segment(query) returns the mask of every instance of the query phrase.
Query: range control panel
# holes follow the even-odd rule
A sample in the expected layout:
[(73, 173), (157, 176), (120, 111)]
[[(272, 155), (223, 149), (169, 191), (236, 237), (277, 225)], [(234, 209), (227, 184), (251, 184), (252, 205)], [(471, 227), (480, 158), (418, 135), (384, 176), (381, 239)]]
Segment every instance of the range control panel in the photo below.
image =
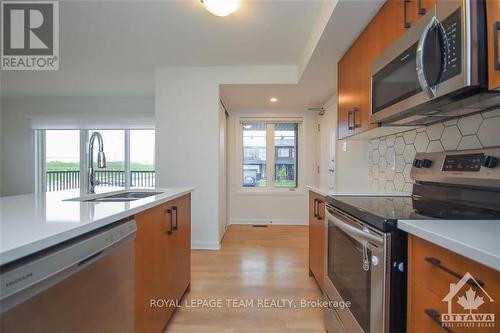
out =
[(423, 182), (446, 183), (451, 184), (490, 187), (500, 189), (500, 147), (452, 152), (420, 153), (416, 154), (411, 171), (410, 176), (413, 180)]
[(481, 167), (482, 167), (485, 156), (482, 152), (478, 154), (470, 154), (450, 155), (446, 155), (442, 168), (442, 171), (457, 171), (472, 172), (476, 172), (480, 171)]

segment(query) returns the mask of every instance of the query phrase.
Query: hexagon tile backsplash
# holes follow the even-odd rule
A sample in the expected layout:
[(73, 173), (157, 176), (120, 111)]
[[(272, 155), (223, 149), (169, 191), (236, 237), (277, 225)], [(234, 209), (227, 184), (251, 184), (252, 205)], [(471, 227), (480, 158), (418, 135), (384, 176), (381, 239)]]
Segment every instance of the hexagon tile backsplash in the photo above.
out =
[(413, 182), (410, 176), (410, 172), (413, 160), (417, 152), (431, 152), (452, 151), (490, 147), (500, 145), (500, 109), (496, 109), (419, 128), (372, 140), (369, 159), (369, 173), (373, 188), (408, 192), (412, 191)]

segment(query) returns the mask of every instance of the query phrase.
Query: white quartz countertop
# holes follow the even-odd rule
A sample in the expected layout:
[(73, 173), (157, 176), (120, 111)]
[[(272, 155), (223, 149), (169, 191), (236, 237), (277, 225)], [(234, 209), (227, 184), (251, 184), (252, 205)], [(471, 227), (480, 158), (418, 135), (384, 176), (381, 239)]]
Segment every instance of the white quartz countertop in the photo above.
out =
[(492, 268), (500, 272), (500, 220), (400, 220), (398, 223), (398, 228), (423, 239)]
[[(193, 188), (153, 188), (148, 189), (133, 189), (128, 191), (160, 192), (162, 193), (133, 201), (123, 202), (105, 202), (71, 201), (66, 200), (80, 197), (80, 192), (76, 190), (20, 195), (16, 196), (0, 197), (0, 266), (86, 233), (160, 204), (182, 196), (193, 191)], [(127, 191), (107, 188), (89, 198), (121, 193)]]
[(402, 196), (406, 197), (411, 195), (409, 193), (396, 191), (386, 190), (375, 190), (367, 188), (345, 187), (338, 187), (334, 189), (329, 189), (324, 187), (311, 185), (306, 185), (307, 189), (323, 196), (385, 196)]

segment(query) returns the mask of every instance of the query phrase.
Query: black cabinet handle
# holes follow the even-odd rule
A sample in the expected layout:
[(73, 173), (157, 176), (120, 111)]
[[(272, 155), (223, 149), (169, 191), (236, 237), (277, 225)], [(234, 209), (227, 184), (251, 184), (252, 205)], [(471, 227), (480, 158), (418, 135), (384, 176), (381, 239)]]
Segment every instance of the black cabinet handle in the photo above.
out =
[(500, 59), (499, 42), (499, 38), (500, 22), (496, 22), (494, 25), (494, 66), (496, 71), (500, 71)]
[(406, 28), (407, 29), (411, 27), (411, 22), (409, 22), (407, 18), (408, 14), (408, 10), (407, 8), (410, 2), (410, 0), (404, 0), (404, 4), (403, 2), (404, 8), (404, 19), (403, 17), (404, 23), (404, 28)]
[(172, 229), (175, 230), (179, 229), (178, 228), (178, 210), (177, 206), (173, 206), (172, 209), (173, 212), (175, 212), (175, 225), (173, 225)]
[(431, 318), (435, 323), (439, 324), (440, 327), (445, 331), (449, 333), (453, 333), (449, 328), (445, 327), (442, 326), (442, 323), (440, 319), (441, 315), (440, 313), (433, 309), (424, 309), (425, 314)]
[(169, 215), (169, 225), (168, 223), (169, 229), (165, 232), (169, 235), (172, 234), (173, 226), (173, 216), (172, 209), (168, 209), (166, 210), (168, 217)]
[(317, 218), (318, 216), (318, 212), (317, 214), (318, 208), (318, 204), (317, 206), (318, 200), (319, 199), (314, 199), (314, 204), (313, 209), (314, 217)]
[[(457, 278), (457, 279), (461, 279), (462, 275), (455, 272), (443, 265), (440, 260), (434, 257), (426, 257), (425, 260), (432, 265), (440, 269)], [(483, 288), (484, 288), (485, 284), (481, 280), (475, 279), (475, 282)], [(466, 283), (472, 286), (476, 286), (476, 284), (470, 280)]]
[(418, 0), (418, 14), (421, 15), (425, 15), (426, 11), (426, 10), (422, 5), (422, 0)]
[(356, 113), (360, 111), (361, 110), (357, 107), (354, 107), (352, 111), (353, 113), (353, 122), (354, 128), (359, 128), (361, 127), (361, 123), (357, 123), (356, 120)]
[(353, 122), (353, 126), (351, 126), (351, 120), (353, 117), (353, 112), (351, 109), (348, 113), (348, 130), (354, 130), (354, 120)]
[(323, 220), (323, 216), (321, 215), (321, 211), (320, 207), (322, 202), (321, 200), (318, 200), (317, 207), (318, 205), (318, 210), (317, 219), (319, 220)]

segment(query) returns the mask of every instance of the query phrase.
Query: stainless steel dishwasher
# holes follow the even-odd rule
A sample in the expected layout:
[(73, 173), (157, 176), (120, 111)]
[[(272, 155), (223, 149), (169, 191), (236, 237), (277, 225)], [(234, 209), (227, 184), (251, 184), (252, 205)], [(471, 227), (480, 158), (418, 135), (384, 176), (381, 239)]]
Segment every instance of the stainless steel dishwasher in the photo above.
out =
[(132, 332), (134, 328), (134, 240), (137, 227), (134, 220), (130, 219), (117, 222), (41, 252), (0, 267), (0, 315), (1, 331), (5, 333), (12, 332)]

